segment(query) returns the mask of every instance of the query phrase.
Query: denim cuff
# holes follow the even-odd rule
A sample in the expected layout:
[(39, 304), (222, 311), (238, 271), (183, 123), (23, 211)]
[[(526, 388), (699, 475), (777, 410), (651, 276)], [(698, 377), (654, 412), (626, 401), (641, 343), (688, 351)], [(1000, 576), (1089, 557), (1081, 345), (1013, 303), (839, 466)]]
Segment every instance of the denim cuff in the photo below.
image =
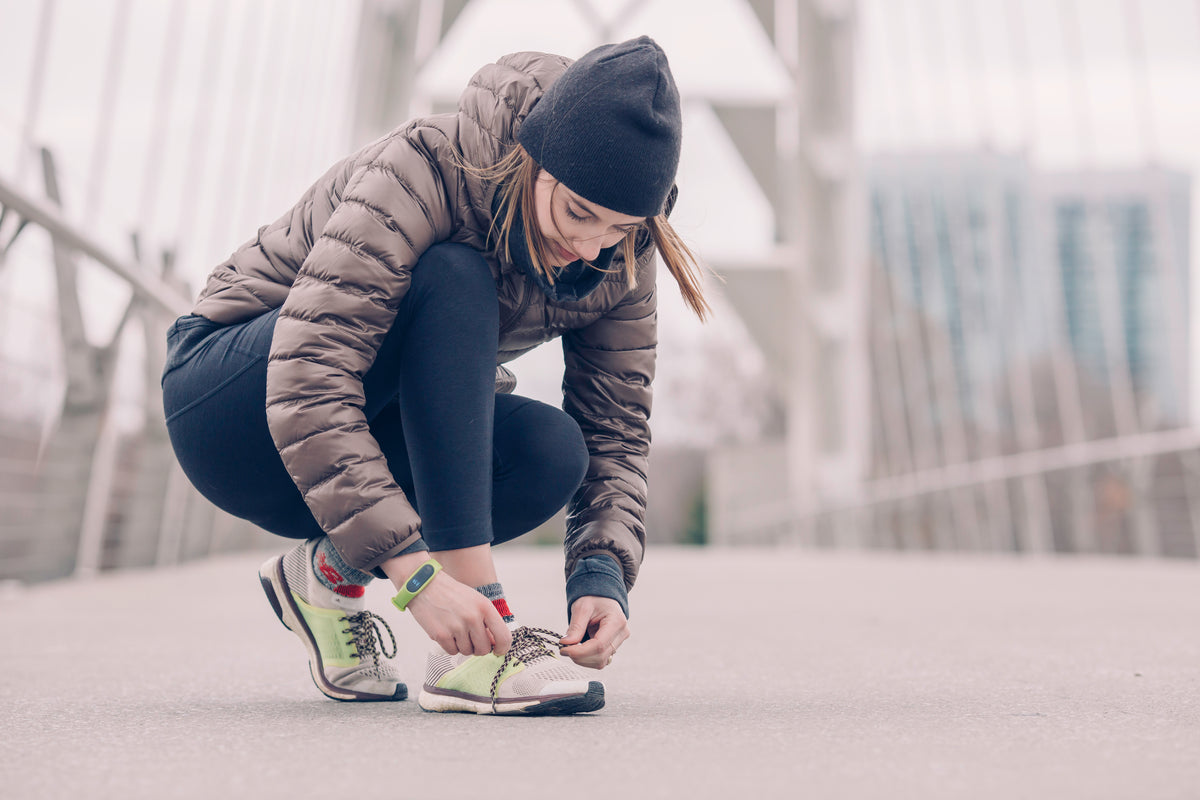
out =
[(578, 561), (567, 581), (566, 588), (569, 621), (571, 608), (576, 600), (585, 596), (596, 596), (609, 598), (617, 601), (626, 617), (629, 617), (628, 594), (625, 585), (623, 571), (614, 559), (603, 555), (590, 555)]

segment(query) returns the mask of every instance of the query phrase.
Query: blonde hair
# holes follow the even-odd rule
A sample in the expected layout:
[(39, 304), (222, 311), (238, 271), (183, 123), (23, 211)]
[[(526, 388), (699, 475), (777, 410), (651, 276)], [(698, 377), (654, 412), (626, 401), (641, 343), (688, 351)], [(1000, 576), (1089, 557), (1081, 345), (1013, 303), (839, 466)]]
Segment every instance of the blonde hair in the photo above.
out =
[[(549, 264), (552, 259), (548, 242), (537, 224), (529, 224), (537, 219), (534, 196), (535, 188), (541, 168), (522, 146), (518, 144), (494, 166), (482, 169), (466, 167), (483, 179), (498, 183), (499, 203), (488, 239), (511, 261), (511, 238), (518, 214), (525, 220), (524, 233), (525, 244), (534, 268), (538, 270), (553, 284), (555, 272)], [(625, 278), (630, 290), (636, 287), (636, 251), (639, 237), (644, 233), (652, 240), (668, 270), (677, 284), (686, 304), (703, 321), (712, 311), (704, 296), (698, 260), (672, 227), (663, 213), (649, 218), (628, 233), (621, 242)]]

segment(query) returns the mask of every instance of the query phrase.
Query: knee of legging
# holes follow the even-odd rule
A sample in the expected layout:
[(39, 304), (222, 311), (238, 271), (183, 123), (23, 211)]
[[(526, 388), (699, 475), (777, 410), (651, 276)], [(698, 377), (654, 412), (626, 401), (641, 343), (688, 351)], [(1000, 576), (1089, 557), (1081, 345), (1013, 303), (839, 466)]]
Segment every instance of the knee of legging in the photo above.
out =
[(496, 306), (498, 315), (496, 283), (487, 262), (477, 250), (465, 245), (454, 243), (440, 243), (431, 247), (421, 256), (412, 272), (410, 291), (426, 294), (432, 293), (460, 301), (459, 305), (477, 314)]
[(578, 424), (566, 414), (549, 406), (541, 406), (540, 418), (530, 429), (538, 433), (522, 438), (525, 451), (526, 470), (536, 474), (536, 481), (546, 488), (559, 487), (560, 491), (554, 494), (562, 494), (566, 501), (584, 479), (588, 466), (589, 458), (586, 444)]
[(577, 422), (556, 408), (532, 402), (520, 409), (521, 420), (515, 435), (503, 437), (505, 441), (501, 445), (503, 472), (497, 474), (493, 527), (496, 544), (507, 541), (523, 534), (550, 518), (570, 500), (585, 476), (588, 464), (588, 451)]

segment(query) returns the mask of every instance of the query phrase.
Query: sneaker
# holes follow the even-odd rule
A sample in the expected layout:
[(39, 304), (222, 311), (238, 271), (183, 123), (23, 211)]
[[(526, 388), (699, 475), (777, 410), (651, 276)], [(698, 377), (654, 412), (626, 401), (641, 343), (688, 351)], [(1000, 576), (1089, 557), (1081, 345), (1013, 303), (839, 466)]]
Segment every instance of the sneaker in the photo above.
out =
[(433, 712), (463, 712), (481, 714), (567, 715), (598, 710), (604, 706), (604, 687), (600, 681), (591, 681), (581, 669), (561, 659), (557, 651), (560, 635), (545, 629), (522, 627), (514, 628), (512, 647), (502, 658), (491, 653), (483, 656), (448, 655), (438, 647), (428, 657), (426, 679), (419, 697), (420, 708)]
[[(319, 539), (311, 539), (288, 552), (264, 563), (259, 572), (261, 584), (276, 614), (284, 625), (298, 635), (308, 651), (310, 671), (317, 688), (330, 698), (346, 701), (399, 701), (407, 698), (407, 688), (389, 661), (396, 653), (395, 638), (385, 620), (365, 609), (365, 599), (342, 596), (324, 586), (317, 578), (312, 567), (314, 549)], [(391, 641), (391, 653), (381, 644), (384, 630)]]

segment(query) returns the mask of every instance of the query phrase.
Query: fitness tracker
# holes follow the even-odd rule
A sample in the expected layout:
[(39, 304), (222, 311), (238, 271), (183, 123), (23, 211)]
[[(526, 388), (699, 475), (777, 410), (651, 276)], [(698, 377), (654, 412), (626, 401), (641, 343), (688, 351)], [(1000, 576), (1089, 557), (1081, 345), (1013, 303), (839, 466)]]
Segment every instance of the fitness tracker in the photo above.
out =
[(406, 610), (407, 606), (430, 582), (437, 573), (442, 570), (442, 566), (434, 559), (430, 558), (426, 561), (411, 574), (399, 591), (392, 599), (392, 603), (402, 612)]

